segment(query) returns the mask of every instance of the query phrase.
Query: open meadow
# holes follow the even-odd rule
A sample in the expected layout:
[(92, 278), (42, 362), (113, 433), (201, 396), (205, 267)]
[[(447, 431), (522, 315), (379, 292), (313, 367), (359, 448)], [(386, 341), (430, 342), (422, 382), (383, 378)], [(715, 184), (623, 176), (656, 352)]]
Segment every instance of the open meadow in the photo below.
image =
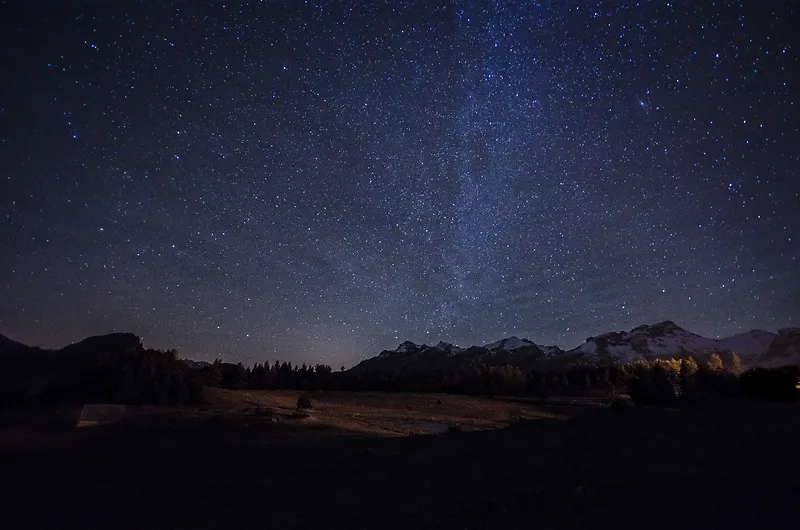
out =
[(0, 434), (0, 485), (4, 492), (2, 515), (5, 528), (77, 527), (116, 528), (579, 528), (796, 528), (796, 500), (800, 495), (796, 461), (800, 438), (800, 406), (796, 403), (770, 403), (745, 399), (686, 409), (635, 408), (621, 413), (588, 399), (533, 401), (431, 394), (312, 392), (312, 409), (297, 411), (298, 391), (232, 391), (213, 389), (202, 407), (130, 407), (125, 420), (115, 425), (77, 429), (67, 427), (68, 409), (28, 414), (28, 425), (7, 420)]

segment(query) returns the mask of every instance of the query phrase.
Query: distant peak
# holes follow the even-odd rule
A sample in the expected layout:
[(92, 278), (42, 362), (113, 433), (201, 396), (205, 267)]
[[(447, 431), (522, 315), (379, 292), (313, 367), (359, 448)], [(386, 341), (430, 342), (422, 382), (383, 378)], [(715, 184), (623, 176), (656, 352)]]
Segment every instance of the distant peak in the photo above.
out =
[(535, 345), (532, 341), (523, 338), (521, 339), (514, 335), (489, 344), (485, 344), (484, 348), (491, 350), (501, 349), (504, 350), (512, 350), (528, 346)]
[(664, 333), (678, 331), (683, 331), (683, 329), (674, 322), (670, 320), (666, 320), (652, 324), (644, 324), (636, 327), (631, 330), (632, 333), (645, 331), (653, 333), (654, 332), (660, 332)]
[(403, 353), (413, 350), (418, 349), (420, 346), (411, 341), (406, 340), (397, 347), (395, 351)]

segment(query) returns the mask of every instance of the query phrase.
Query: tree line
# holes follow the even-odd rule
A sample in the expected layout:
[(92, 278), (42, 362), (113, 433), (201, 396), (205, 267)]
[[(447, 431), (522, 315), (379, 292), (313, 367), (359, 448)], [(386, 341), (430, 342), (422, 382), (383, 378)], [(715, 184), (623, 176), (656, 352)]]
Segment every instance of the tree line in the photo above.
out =
[(586, 364), (575, 364), (545, 371), (523, 369), (509, 364), (497, 365), (474, 363), (451, 370), (432, 371), (403, 375), (392, 373), (355, 374), (343, 371), (335, 372), (327, 365), (293, 365), (287, 362), (257, 363), (251, 367), (218, 361), (202, 370), (204, 385), (234, 389), (340, 390), (351, 391), (430, 392), (492, 396), (497, 395), (539, 397), (581, 394), (599, 396), (629, 395), (636, 403), (655, 405), (674, 405), (691, 402), (713, 395), (733, 395), (741, 392), (777, 399), (792, 399), (800, 394), (800, 367), (787, 367), (776, 369), (757, 368), (744, 372), (740, 356), (712, 354), (705, 362), (699, 362), (690, 356), (601, 366)]
[(144, 349), (138, 343), (121, 350), (109, 349), (103, 344), (70, 352), (31, 351), (0, 358), (0, 403), (6, 406), (36, 403), (75, 402), (153, 403), (158, 404), (203, 402), (205, 388), (320, 391), (329, 390), (411, 392), (436, 392), (474, 395), (543, 397), (565, 395), (613, 396), (627, 394), (637, 403), (657, 405), (678, 405), (713, 395), (731, 395), (740, 393), (784, 400), (800, 397), (800, 367), (793, 366), (771, 369), (757, 368), (744, 372), (738, 356), (711, 355), (704, 363), (689, 357), (605, 365), (576, 364), (548, 370), (527, 370), (508, 364), (495, 365), (479, 362), (452, 369), (403, 375), (392, 373), (356, 373), (332, 370), (328, 365), (293, 364), (289, 362), (257, 363), (251, 366), (217, 361), (199, 369), (179, 359), (177, 351)]
[(575, 364), (543, 371), (533, 369), (526, 370), (510, 365), (491, 365), (480, 363), (463, 366), (455, 370), (402, 376), (387, 374), (348, 377), (340, 382), (343, 389), (356, 390), (435, 392), (477, 395), (501, 395), (542, 397), (579, 394), (598, 395), (628, 394), (637, 401), (644, 403), (669, 402), (696, 398), (703, 394), (727, 392), (738, 386), (737, 379), (742, 372), (742, 364), (738, 356), (732, 355), (726, 367), (720, 355), (713, 354), (706, 363), (699, 363), (691, 357), (680, 359), (655, 360), (600, 366), (592, 364)]
[(216, 359), (214, 363), (199, 370), (200, 377), (204, 384), (208, 386), (230, 389), (256, 389), (260, 390), (273, 389), (296, 390), (328, 390), (334, 387), (331, 367), (324, 364), (308, 365), (304, 363), (299, 365), (289, 362), (257, 363), (250, 367), (240, 363), (226, 363)]

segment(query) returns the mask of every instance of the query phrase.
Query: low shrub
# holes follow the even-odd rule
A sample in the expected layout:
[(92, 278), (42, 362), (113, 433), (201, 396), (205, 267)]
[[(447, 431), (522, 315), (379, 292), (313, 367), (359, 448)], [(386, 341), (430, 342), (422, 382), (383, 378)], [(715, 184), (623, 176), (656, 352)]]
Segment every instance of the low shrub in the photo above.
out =
[(296, 407), (299, 410), (308, 410), (314, 408), (311, 399), (307, 396), (303, 395), (303, 396), (298, 397)]
[(611, 403), (610, 407), (613, 412), (619, 414), (624, 414), (629, 412), (633, 410), (634, 406), (633, 402), (630, 398), (624, 397), (616, 397)]

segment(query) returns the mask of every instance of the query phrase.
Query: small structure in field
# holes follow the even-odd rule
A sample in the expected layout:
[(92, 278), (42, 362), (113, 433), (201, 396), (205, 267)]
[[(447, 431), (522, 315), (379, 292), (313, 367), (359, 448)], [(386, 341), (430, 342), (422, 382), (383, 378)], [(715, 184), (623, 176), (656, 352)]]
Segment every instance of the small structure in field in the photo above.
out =
[(126, 405), (112, 404), (85, 404), (82, 409), (76, 427), (88, 427), (111, 424), (121, 421), (124, 417)]

